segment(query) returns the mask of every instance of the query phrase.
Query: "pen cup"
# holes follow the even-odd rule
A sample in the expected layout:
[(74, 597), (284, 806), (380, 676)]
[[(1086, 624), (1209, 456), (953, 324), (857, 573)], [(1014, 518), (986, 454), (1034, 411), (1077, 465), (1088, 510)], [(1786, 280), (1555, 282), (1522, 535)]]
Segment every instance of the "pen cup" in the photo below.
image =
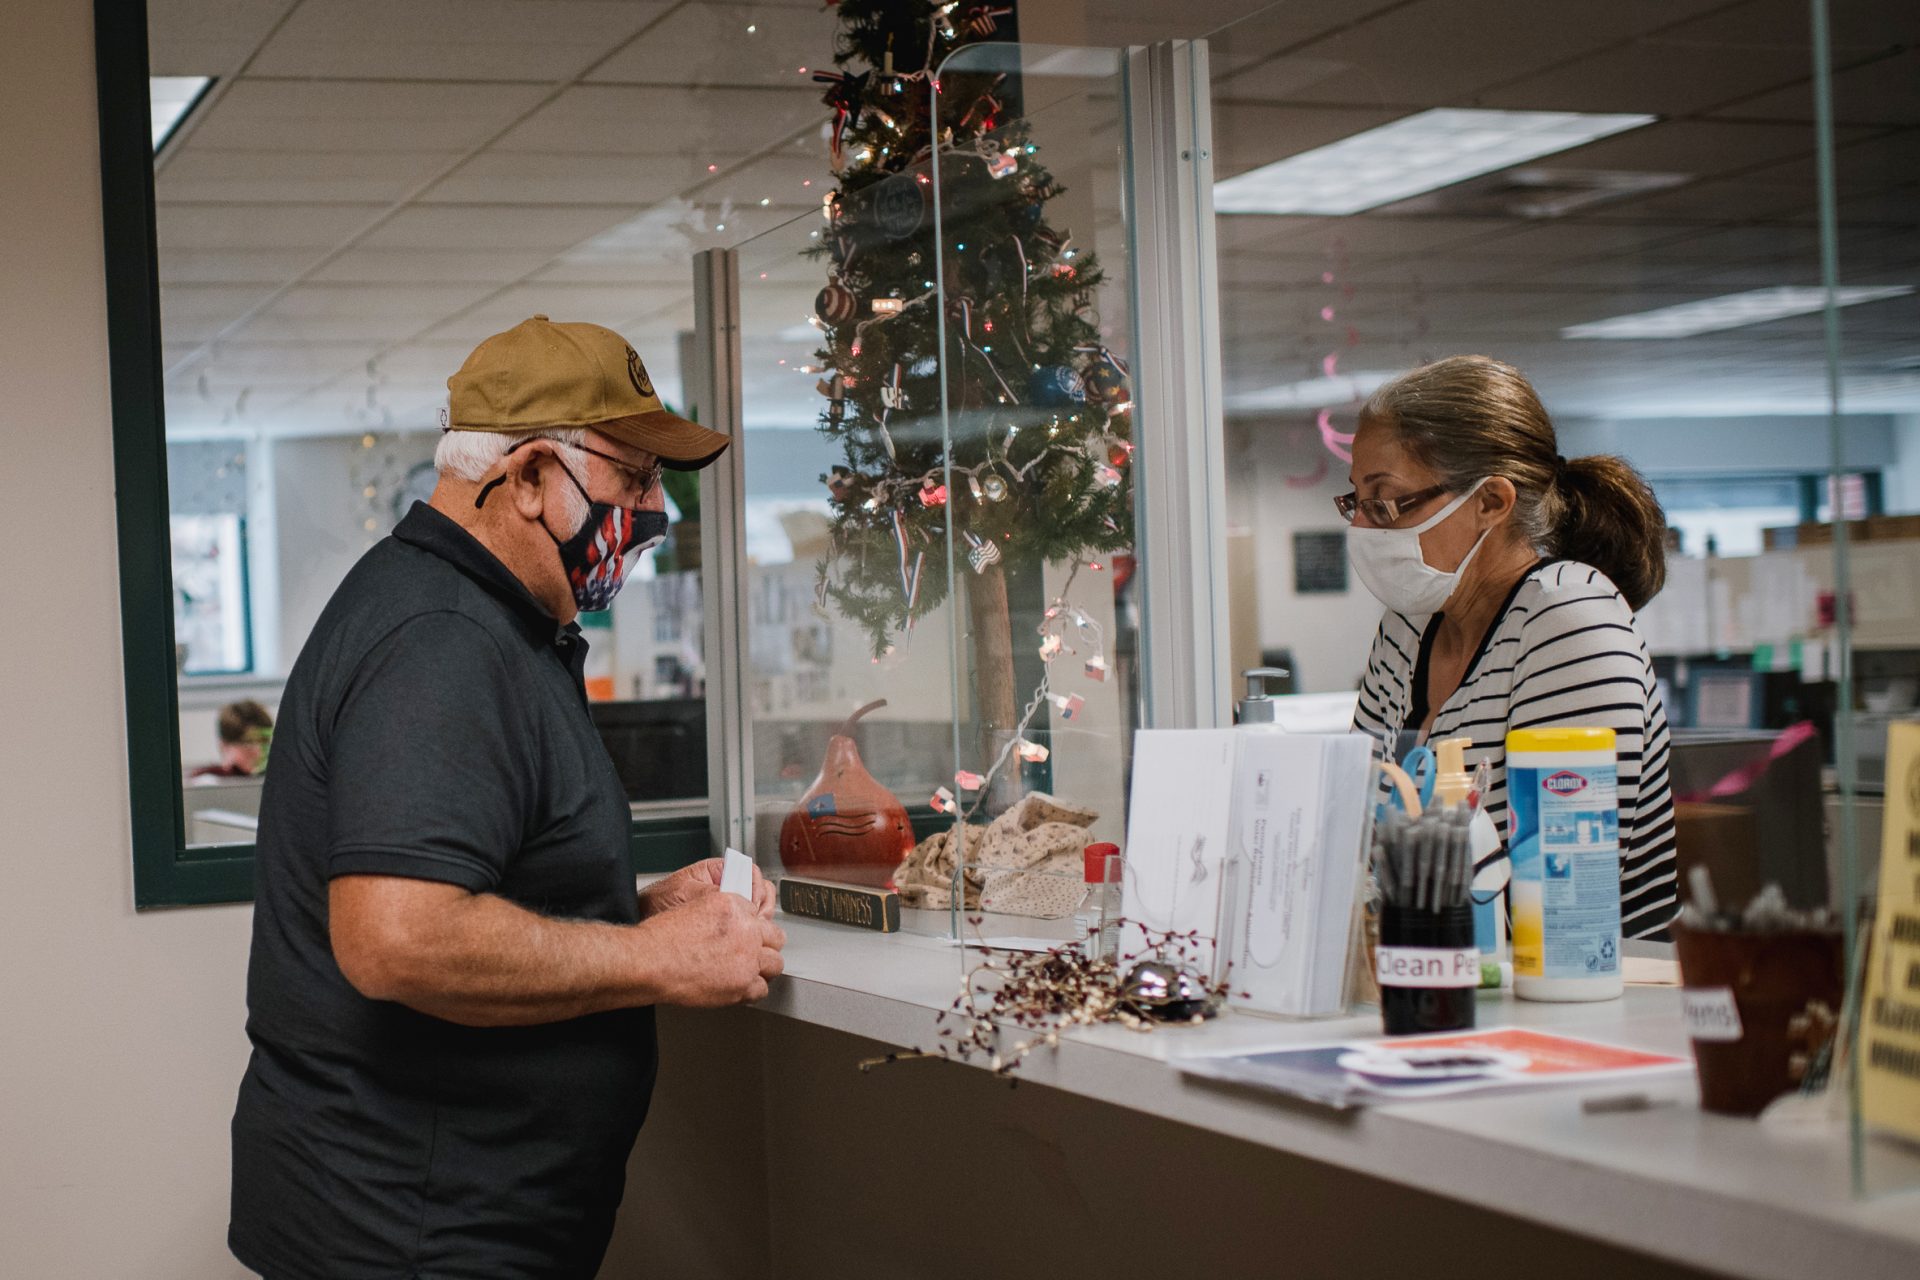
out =
[(1466, 902), (1433, 911), (1388, 904), (1381, 907), (1375, 968), (1386, 1035), (1402, 1035), (1462, 1030), (1473, 1028), (1481, 959), (1475, 940), (1471, 904)]

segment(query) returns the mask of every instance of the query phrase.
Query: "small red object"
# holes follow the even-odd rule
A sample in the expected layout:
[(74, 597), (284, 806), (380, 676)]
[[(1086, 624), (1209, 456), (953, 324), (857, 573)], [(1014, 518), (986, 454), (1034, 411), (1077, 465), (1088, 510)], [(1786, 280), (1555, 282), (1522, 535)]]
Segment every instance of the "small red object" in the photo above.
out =
[(1083, 878), (1086, 883), (1095, 884), (1108, 884), (1108, 860), (1121, 854), (1118, 844), (1102, 842), (1086, 846), (1083, 851)]

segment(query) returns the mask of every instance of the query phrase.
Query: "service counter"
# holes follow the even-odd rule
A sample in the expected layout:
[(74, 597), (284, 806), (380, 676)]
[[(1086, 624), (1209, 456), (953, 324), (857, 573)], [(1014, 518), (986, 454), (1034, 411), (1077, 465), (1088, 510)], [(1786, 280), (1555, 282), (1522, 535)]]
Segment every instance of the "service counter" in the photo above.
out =
[[(1378, 1016), (1294, 1023), (1232, 1012), (1200, 1027), (1083, 1029), (1026, 1061), (1016, 1089), (979, 1068), (912, 1060), (860, 1072), (858, 1062), (893, 1048), (933, 1046), (935, 1018), (959, 991), (960, 957), (951, 942), (912, 934), (881, 936), (785, 916), (788, 972), (758, 1009), (710, 1015), (669, 1010), (662, 1018), (663, 1069), (654, 1114), (638, 1146), (624, 1219), (604, 1276), (671, 1257), (671, 1275), (977, 1276), (1087, 1264), (1103, 1275), (1364, 1275), (1405, 1267), (1436, 1274), (1840, 1276), (1920, 1276), (1920, 1193), (1852, 1198), (1844, 1126), (1820, 1121), (1787, 1126), (1711, 1116), (1698, 1110), (1692, 1076), (1342, 1112), (1182, 1076), (1167, 1059), (1201, 1050), (1376, 1035)], [(1622, 1000), (1589, 1005), (1532, 1004), (1484, 992), (1478, 1024), (1544, 1028), (1632, 1047), (1686, 1054), (1675, 987), (1630, 987)], [(1880, 1148), (1869, 1171), (1877, 1186), (1920, 1187), (1920, 1157)], [(1640, 1092), (1654, 1105), (1639, 1111), (1587, 1113), (1582, 1098)]]

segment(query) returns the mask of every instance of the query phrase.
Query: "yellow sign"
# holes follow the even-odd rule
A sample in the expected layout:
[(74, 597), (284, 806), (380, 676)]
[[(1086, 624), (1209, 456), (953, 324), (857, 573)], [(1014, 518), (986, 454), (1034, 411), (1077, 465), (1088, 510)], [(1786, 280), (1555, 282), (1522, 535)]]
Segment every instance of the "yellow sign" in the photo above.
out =
[(1920, 723), (1894, 723), (1889, 729), (1882, 859), (1878, 885), (1879, 905), (1874, 925), (1864, 1001), (1860, 1048), (1862, 1110), (1865, 1123), (1920, 1141)]

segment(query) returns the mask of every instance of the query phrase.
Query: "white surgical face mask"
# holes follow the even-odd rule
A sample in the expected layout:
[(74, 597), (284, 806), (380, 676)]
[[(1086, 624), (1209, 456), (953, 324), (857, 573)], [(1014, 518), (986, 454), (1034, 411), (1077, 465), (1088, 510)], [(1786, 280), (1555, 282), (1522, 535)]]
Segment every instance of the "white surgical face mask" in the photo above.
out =
[(1354, 569), (1369, 591), (1388, 609), (1413, 616), (1439, 612), (1456, 588), (1458, 581), (1491, 530), (1484, 531), (1457, 568), (1450, 572), (1437, 570), (1424, 562), (1419, 535), (1434, 528), (1454, 513), (1485, 483), (1485, 477), (1417, 527), (1402, 529), (1349, 526), (1346, 532), (1347, 553)]

